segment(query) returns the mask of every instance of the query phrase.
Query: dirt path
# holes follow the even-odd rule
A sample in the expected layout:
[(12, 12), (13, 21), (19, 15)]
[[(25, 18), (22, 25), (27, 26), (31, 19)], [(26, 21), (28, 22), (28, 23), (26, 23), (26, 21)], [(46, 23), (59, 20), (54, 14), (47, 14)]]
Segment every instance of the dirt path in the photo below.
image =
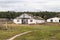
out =
[(16, 37), (29, 33), (33, 31), (26, 31), (28, 32), (21, 33), (12, 37), (9, 39), (6, 40), (14, 40)]

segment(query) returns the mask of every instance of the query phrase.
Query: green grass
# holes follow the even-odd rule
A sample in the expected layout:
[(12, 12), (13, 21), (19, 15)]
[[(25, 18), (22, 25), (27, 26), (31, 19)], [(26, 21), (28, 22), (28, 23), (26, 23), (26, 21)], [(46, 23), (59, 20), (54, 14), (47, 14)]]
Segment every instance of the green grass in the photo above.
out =
[(20, 27), (11, 27), (7, 29), (9, 30), (0, 30), (0, 40), (5, 40), (9, 38), (10, 38), (15, 35), (26, 31), (33, 30), (31, 28), (27, 26), (28, 27), (22, 26), (18, 26)]
[(41, 25), (28, 25), (30, 26), (25, 25), (25, 26), (12, 27), (9, 27), (8, 30), (0, 30), (0, 40), (5, 40), (12, 37), (13, 36), (20, 33), (24, 33), (23, 32), (32, 30), (34, 32), (29, 33), (25, 35), (23, 35), (14, 39), (15, 40), (60, 40), (60, 26), (53, 26)]
[(60, 27), (58, 26), (45, 26), (42, 25), (38, 26), (31, 27), (34, 28), (35, 31), (32, 32), (22, 36), (15, 38), (15, 40), (60, 40)]

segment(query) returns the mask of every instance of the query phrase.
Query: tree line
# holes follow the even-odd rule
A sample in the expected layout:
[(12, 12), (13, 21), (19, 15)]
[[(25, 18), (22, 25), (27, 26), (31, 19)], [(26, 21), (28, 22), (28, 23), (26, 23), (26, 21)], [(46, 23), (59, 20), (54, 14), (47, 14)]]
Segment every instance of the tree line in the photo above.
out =
[(60, 17), (60, 12), (46, 12), (48, 11), (42, 12), (16, 12), (12, 11), (8, 11), (6, 12), (0, 12), (0, 18), (4, 18), (13, 19), (24, 13), (31, 14), (34, 16), (39, 16), (45, 19), (51, 18), (54, 17)]

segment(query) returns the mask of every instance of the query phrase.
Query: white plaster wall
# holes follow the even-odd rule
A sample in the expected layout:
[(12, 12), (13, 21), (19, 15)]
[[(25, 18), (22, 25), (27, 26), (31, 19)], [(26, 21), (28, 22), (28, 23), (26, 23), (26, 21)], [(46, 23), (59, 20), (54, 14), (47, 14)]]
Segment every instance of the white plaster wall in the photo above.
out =
[(47, 22), (51, 22), (51, 19), (47, 19)]
[(53, 19), (53, 22), (59, 22), (59, 19)]
[[(28, 24), (36, 24), (36, 20), (34, 19), (28, 19)], [(30, 20), (33, 20), (31, 23)]]
[(59, 22), (60, 19), (58, 18), (54, 18), (50, 19), (47, 19), (47, 22), (51, 22), (52, 19), (52, 22)]
[[(22, 24), (22, 23), (21, 19), (14, 19), (13, 22), (17, 24)], [(19, 20), (19, 22), (16, 21)]]
[(36, 20), (36, 23), (45, 23), (45, 20)]

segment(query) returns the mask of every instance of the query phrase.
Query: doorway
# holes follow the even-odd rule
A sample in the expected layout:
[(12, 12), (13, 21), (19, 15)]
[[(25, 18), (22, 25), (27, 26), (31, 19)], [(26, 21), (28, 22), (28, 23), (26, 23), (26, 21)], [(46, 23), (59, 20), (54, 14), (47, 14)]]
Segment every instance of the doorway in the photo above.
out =
[(28, 24), (28, 19), (22, 19), (22, 24)]

